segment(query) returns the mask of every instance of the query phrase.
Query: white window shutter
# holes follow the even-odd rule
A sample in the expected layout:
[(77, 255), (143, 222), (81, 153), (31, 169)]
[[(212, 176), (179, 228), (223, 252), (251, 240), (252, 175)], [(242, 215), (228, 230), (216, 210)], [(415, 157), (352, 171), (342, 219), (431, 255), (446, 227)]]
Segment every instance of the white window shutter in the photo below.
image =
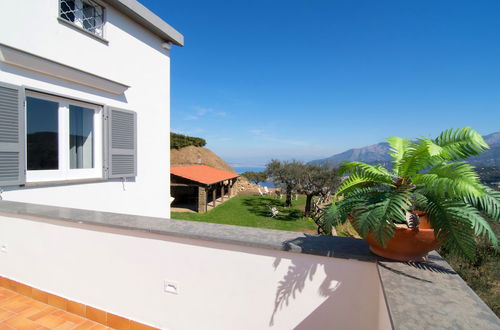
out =
[(25, 124), (24, 91), (21, 87), (4, 83), (0, 83), (0, 186), (12, 186), (25, 184), (25, 171), (26, 167), (25, 156)]
[(106, 136), (107, 152), (106, 159), (107, 167), (106, 172), (108, 178), (120, 178), (135, 177), (137, 174), (137, 114), (132, 111), (111, 107), (106, 107), (106, 121), (107, 132)]

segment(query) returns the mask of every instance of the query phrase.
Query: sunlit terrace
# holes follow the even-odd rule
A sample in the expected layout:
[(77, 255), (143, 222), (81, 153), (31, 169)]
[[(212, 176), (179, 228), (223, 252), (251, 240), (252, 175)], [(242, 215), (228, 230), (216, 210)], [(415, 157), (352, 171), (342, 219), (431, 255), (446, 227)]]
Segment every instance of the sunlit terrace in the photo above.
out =
[(100, 312), (100, 325), (114, 326), (107, 320), (126, 320), (115, 324), (115, 328), (131, 329), (149, 326), (162, 329), (428, 329), (435, 328), (492, 329), (499, 328), (499, 320), (438, 254), (432, 252), (427, 263), (404, 263), (381, 260), (370, 253), (365, 242), (359, 239), (298, 234), (291, 232), (135, 216), (2, 201), (0, 221), (0, 261), (3, 286), (36, 300), (41, 292), (54, 298), (46, 302), (71, 313), (71, 306), (80, 306), (81, 317), (90, 317)]

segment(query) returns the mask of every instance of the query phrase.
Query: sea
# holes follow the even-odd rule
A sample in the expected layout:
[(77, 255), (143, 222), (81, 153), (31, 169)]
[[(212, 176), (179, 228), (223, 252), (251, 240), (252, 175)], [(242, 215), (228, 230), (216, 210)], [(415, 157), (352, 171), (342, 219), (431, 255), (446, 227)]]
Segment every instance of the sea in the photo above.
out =
[[(234, 170), (239, 174), (243, 174), (242, 173), (251, 171), (252, 172), (261, 172), (265, 171), (265, 167), (264, 166), (258, 167), (249, 167), (237, 166), (233, 166)], [(269, 188), (274, 188), (275, 186), (273, 182), (269, 180), (268, 181), (260, 183), (258, 184), (261, 186), (265, 186)]]

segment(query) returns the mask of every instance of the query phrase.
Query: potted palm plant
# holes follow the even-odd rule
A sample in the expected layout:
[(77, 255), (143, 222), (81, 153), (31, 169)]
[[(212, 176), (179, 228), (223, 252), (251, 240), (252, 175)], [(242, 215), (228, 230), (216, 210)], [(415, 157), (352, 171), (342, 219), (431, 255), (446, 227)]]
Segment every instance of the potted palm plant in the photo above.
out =
[(405, 261), (421, 260), (430, 251), (441, 245), (458, 255), (473, 260), (475, 253), (475, 235), (485, 236), (497, 247), (497, 239), (485, 217), (500, 221), (500, 193), (482, 184), (472, 166), (463, 161), (469, 157), (477, 155), (490, 147), (477, 132), (469, 127), (459, 129), (443, 131), (436, 139), (422, 138), (415, 141), (397, 137), (387, 138), (391, 151), (392, 169), (389, 170), (380, 165), (371, 165), (359, 162), (345, 162), (340, 169), (340, 173), (349, 175), (338, 188), (336, 202), (325, 212), (325, 221), (327, 228), (350, 221), (362, 237), (368, 240), (372, 252), (387, 258)]

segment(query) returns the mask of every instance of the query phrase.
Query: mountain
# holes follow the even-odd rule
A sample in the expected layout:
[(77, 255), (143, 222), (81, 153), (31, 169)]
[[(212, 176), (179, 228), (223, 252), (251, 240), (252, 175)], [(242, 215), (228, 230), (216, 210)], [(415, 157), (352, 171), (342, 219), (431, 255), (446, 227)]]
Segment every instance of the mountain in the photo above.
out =
[[(338, 166), (345, 161), (358, 161), (373, 164), (381, 164), (385, 166), (390, 164), (389, 145), (385, 142), (361, 148), (350, 149), (346, 151), (327, 158), (312, 161), (309, 163), (334, 167)], [(496, 132), (491, 134), (483, 136), (484, 140), (490, 145), (490, 149), (479, 155), (468, 159), (469, 163), (477, 167), (484, 167), (500, 165), (500, 132)]]

